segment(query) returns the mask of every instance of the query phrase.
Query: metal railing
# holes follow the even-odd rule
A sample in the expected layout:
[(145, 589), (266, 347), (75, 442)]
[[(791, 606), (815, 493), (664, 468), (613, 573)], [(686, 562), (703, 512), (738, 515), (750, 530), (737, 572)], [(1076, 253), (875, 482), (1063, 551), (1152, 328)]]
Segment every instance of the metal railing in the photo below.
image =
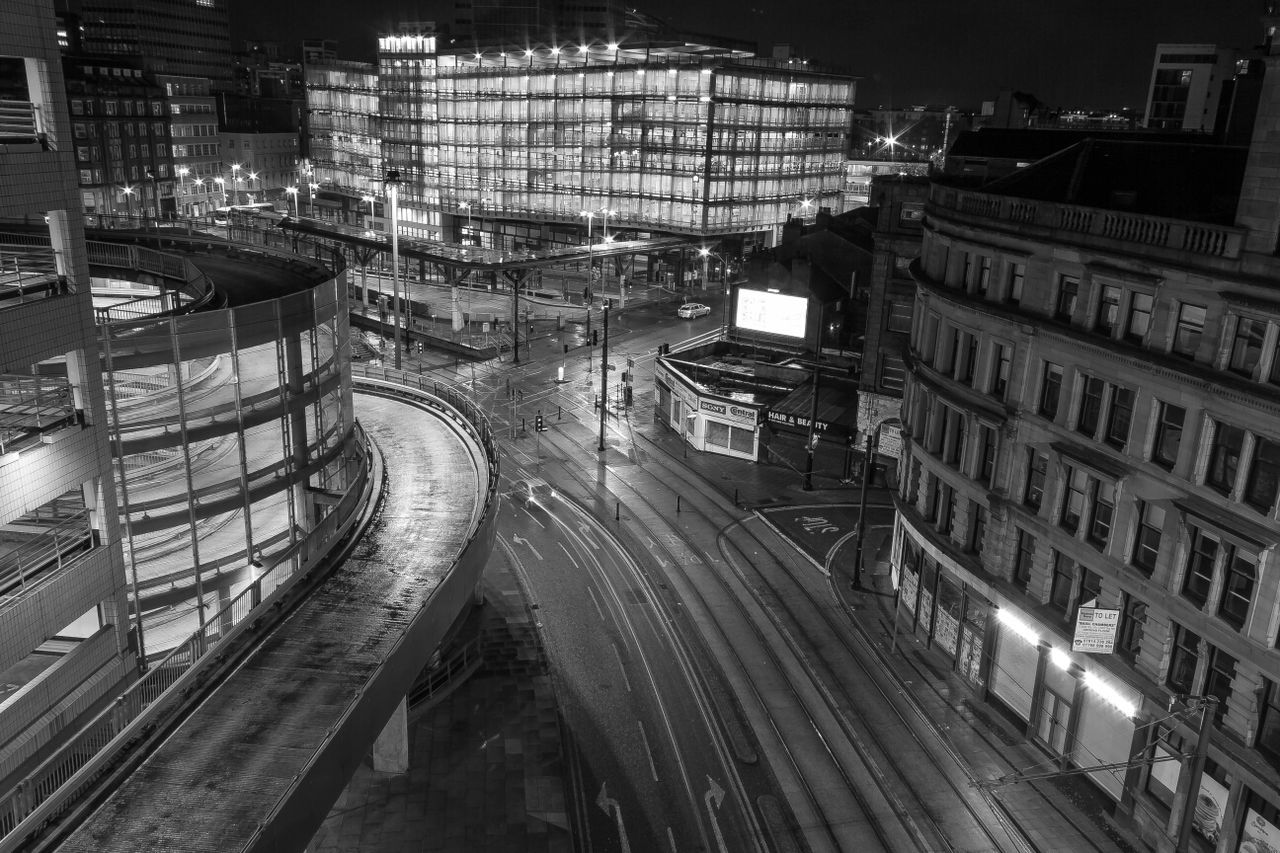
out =
[(67, 560), (87, 549), (92, 541), (88, 510), (83, 510), (52, 523), (33, 523), (26, 527), (19, 522), (10, 524), (11, 528), (30, 527), (30, 532), (20, 528), (11, 534), (19, 543), (9, 550), (0, 549), (0, 603), (21, 594), (40, 574), (51, 568), (59, 572)]
[(368, 496), (371, 444), (358, 423), (352, 437), (356, 455), (348, 460), (355, 469), (354, 479), (335, 507), (308, 535), (277, 555), (269, 555), (270, 564), (243, 591), (205, 621), (204, 625), (157, 662), (139, 679), (0, 798), (0, 851), (16, 850), (27, 841), (16, 829), (23, 824), (35, 829), (63, 812), (121, 758), (143, 726), (154, 725), (177, 712), (183, 699), (176, 687), (193, 683), (214, 651), (243, 631), (279, 598), (295, 579), (326, 554), (340, 530), (350, 523)]
[(0, 144), (43, 142), (44, 135), (42, 131), (39, 108), (36, 104), (21, 100), (0, 99)]
[(74, 403), (69, 382), (55, 377), (28, 377), (0, 374), (0, 455), (10, 451), (35, 435), (64, 424), (75, 417)]

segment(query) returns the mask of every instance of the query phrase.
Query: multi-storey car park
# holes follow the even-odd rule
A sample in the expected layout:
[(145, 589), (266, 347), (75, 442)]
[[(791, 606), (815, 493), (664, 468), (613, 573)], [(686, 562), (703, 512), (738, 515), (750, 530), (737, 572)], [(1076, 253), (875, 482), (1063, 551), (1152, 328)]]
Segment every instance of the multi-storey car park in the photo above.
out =
[[(904, 442), (893, 561), (901, 582), (897, 629), (927, 636), (977, 694), (1018, 721), (1047, 754), (1042, 773), (1084, 770), (1156, 849), (1242, 849), (1280, 833), (1280, 616), (1276, 556), (1280, 535), (1280, 413), (1279, 186), (1270, 166), (1280, 111), (1279, 63), (1274, 51), (1250, 149), (1190, 143), (1087, 140), (1001, 180), (979, 187), (937, 180), (930, 190), (921, 257), (911, 266), (917, 289), (904, 404)], [(1081, 621), (1114, 619), (1114, 651), (1082, 632)]]
[[(790, 215), (835, 203), (842, 189), (845, 144), (855, 85), (851, 77), (818, 71), (803, 60), (761, 58), (740, 50), (685, 43), (630, 42), (494, 47), (476, 51), (440, 50), (433, 35), (386, 35), (379, 39), (378, 87), (382, 166), (407, 182), (400, 196), (403, 227), (422, 236), (507, 250), (580, 242), (584, 228), (602, 237), (615, 230), (740, 237), (771, 245)], [(309, 107), (331, 106), (340, 78), (318, 66), (308, 71)], [(354, 96), (367, 85), (366, 75), (356, 68), (347, 76)], [(337, 183), (355, 187), (360, 176)]]

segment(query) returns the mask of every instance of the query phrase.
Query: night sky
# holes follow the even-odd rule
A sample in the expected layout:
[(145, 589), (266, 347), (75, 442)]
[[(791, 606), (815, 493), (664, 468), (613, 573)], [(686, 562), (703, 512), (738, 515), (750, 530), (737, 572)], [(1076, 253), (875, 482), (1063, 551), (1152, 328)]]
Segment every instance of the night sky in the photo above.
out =
[[(1095, 109), (1144, 105), (1155, 44), (1162, 42), (1212, 43), (1247, 49), (1260, 42), (1262, 0), (886, 0), (847, 0), (843, 3), (760, 0), (648, 0), (637, 7), (684, 29), (756, 41), (766, 52), (774, 42), (788, 42), (817, 61), (835, 65), (860, 78), (857, 102), (859, 107), (946, 104), (973, 109), (1005, 88), (1030, 92), (1048, 105)], [(343, 58), (373, 59), (375, 37), (398, 20), (449, 21), (452, 3), (440, 0), (230, 0), (233, 39), (258, 38), (280, 41), (289, 51), (305, 37), (336, 38)]]

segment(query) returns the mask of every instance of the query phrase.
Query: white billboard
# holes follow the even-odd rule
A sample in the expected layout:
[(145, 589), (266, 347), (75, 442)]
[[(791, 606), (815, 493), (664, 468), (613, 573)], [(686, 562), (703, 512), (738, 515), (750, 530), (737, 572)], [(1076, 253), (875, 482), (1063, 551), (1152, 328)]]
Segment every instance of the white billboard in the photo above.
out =
[(739, 289), (735, 322), (737, 328), (796, 338), (805, 338), (808, 306), (807, 298), (757, 290)]

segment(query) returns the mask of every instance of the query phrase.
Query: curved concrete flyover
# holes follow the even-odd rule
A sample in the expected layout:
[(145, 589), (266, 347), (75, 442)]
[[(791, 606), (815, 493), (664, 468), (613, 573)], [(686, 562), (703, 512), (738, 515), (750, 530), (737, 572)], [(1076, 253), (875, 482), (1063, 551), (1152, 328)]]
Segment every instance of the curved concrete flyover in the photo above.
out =
[(441, 388), (439, 397), (379, 379), (358, 378), (357, 411), (386, 462), (387, 482), (379, 512), (354, 552), (233, 670), (142, 763), (58, 848), (67, 851), (132, 851), (144, 849), (302, 850), (453, 621), (472, 602), (492, 545), (497, 504), (497, 447), (482, 415), (466, 401)]

